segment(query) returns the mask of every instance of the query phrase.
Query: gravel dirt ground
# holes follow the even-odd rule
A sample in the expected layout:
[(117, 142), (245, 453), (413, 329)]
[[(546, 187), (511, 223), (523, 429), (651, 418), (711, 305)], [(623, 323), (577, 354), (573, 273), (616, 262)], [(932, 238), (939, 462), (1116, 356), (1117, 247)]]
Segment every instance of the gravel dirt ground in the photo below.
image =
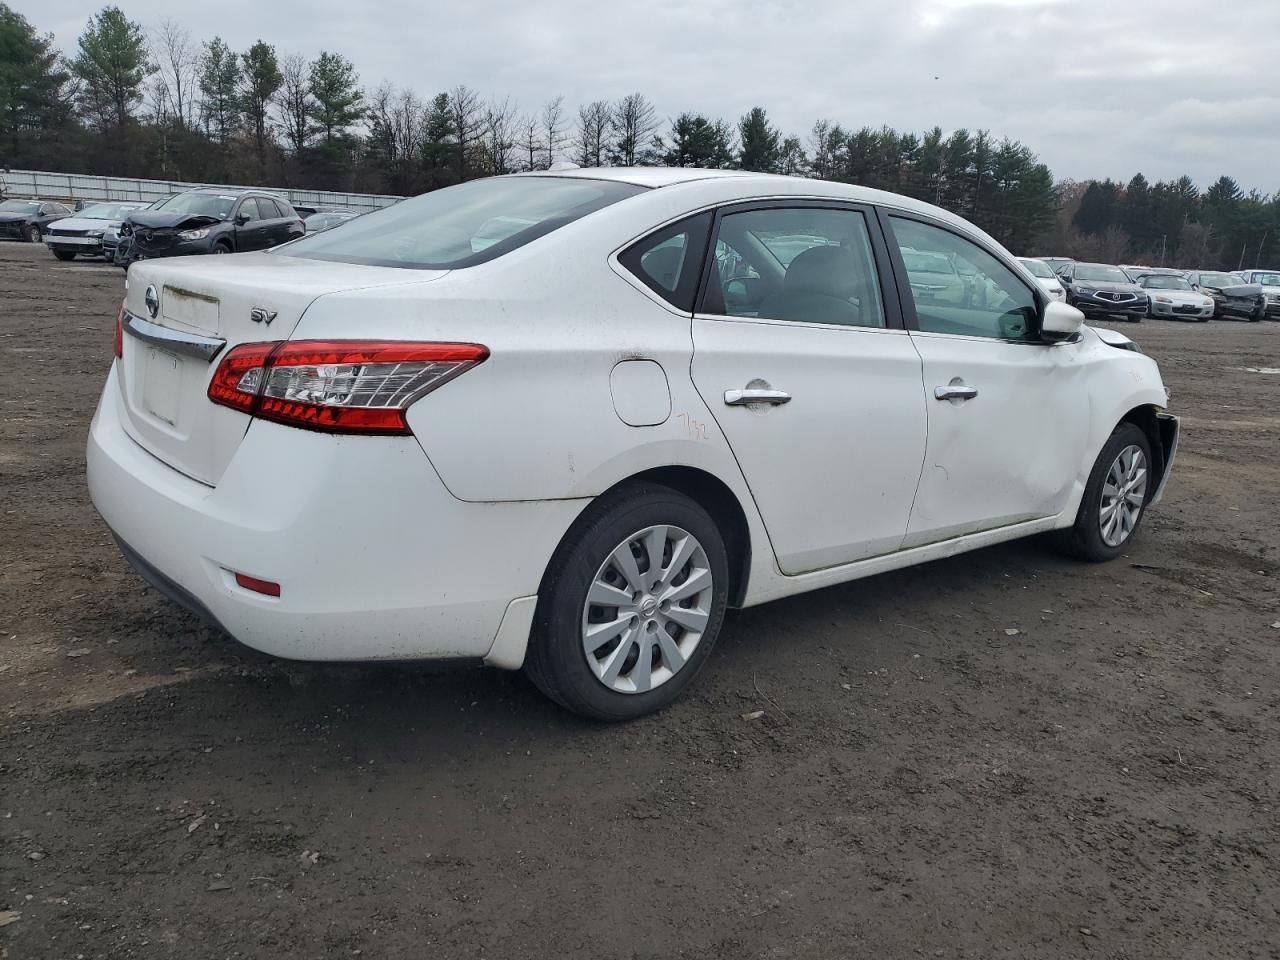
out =
[(938, 957), (999, 958), (1280, 957), (1280, 598), (1280, 325), (1146, 323), (1121, 327), (1159, 360), (1183, 424), (1183, 446), (1165, 502), (1149, 516), (1128, 557), (1106, 566), (1076, 565), (1037, 541), (1020, 542), (732, 614), (708, 668), (683, 701), (660, 716), (613, 728), (578, 721), (542, 699), (522, 677), (472, 665), (312, 666), (269, 660), (209, 630), (146, 587), (122, 560), (84, 491), (83, 440), (109, 362), (121, 271), (96, 263), (55, 263), (45, 248), (5, 243), (0, 248), (0, 944), (5, 958), (663, 958)]

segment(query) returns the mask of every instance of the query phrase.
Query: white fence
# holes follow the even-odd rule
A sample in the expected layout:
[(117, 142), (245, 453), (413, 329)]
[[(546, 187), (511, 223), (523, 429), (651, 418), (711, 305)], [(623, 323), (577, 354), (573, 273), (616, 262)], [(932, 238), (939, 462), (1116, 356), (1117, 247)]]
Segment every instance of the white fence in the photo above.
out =
[[(137, 200), (149, 202), (198, 187), (214, 187), (231, 190), (251, 188), (230, 185), (78, 175), (26, 170), (5, 170), (0, 173), (0, 189), (5, 197), (29, 197), (67, 202), (113, 200)], [(366, 212), (391, 205), (403, 198), (397, 196), (317, 191), (270, 187), (253, 188), (287, 197), (291, 203), (317, 207), (348, 209), (357, 212)]]

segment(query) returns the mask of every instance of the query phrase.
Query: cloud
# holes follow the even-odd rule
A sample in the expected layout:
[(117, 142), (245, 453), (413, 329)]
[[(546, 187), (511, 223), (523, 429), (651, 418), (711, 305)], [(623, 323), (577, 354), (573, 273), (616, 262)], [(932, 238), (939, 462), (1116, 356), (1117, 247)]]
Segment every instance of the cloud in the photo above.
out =
[[(560, 92), (570, 105), (642, 90), (666, 118), (688, 109), (733, 119), (760, 103), (784, 131), (804, 136), (818, 117), (852, 127), (890, 125), (902, 130), (981, 128), (1025, 142), (1061, 177), (1128, 177), (1139, 170), (1153, 180), (1188, 174), (1203, 186), (1225, 171), (1248, 187), (1280, 191), (1280, 129), (1270, 84), (1280, 13), (1277, 0), (1242, 0), (1210, 10), (1201, 0), (910, 0), (889, 4), (866, 0), (651, 0), (606, 6), (592, 0), (542, 0), (534, 5), (478, 0), (461, 4), (424, 4), (416, 0), (286, 0), (174, 6), (165, 0), (128, 0), (127, 14), (149, 25), (173, 15), (200, 39), (219, 34), (238, 50), (262, 37), (283, 53), (337, 50), (352, 58), (369, 88), (387, 80), (429, 95), (463, 82), (487, 95), (510, 96), (528, 111)], [(89, 14), (78, 0), (17, 1), (16, 7), (69, 51)]]

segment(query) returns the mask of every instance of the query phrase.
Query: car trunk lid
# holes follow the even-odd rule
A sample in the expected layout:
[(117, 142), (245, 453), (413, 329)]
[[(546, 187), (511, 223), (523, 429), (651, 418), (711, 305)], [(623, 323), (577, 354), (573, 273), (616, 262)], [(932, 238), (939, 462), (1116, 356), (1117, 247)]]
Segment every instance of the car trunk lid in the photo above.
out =
[[(443, 275), (445, 271), (418, 271), (282, 257), (264, 253), (231, 257), (196, 257), (136, 264), (131, 268), (125, 305), (126, 323), (119, 381), (126, 412), (125, 428), (132, 438), (161, 461), (201, 483), (216, 486), (248, 428), (250, 418), (244, 413), (211, 403), (206, 393), (221, 356), (240, 343), (288, 340), (310, 303), (329, 294), (364, 288), (426, 283)], [(358, 338), (358, 318), (353, 318), (353, 337)]]

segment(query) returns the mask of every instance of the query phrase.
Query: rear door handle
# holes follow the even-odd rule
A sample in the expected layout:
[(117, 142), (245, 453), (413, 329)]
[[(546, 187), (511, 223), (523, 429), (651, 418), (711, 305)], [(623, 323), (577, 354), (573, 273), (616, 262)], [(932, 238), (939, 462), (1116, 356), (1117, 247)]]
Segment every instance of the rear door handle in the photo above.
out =
[(725, 390), (724, 401), (727, 405), (739, 406), (759, 403), (773, 405), (780, 405), (788, 403), (792, 398), (790, 394), (780, 390), (755, 388)]
[(945, 386), (936, 386), (934, 392), (935, 398), (939, 400), (953, 400), (962, 401), (972, 399), (978, 396), (978, 388), (959, 383), (953, 383)]

